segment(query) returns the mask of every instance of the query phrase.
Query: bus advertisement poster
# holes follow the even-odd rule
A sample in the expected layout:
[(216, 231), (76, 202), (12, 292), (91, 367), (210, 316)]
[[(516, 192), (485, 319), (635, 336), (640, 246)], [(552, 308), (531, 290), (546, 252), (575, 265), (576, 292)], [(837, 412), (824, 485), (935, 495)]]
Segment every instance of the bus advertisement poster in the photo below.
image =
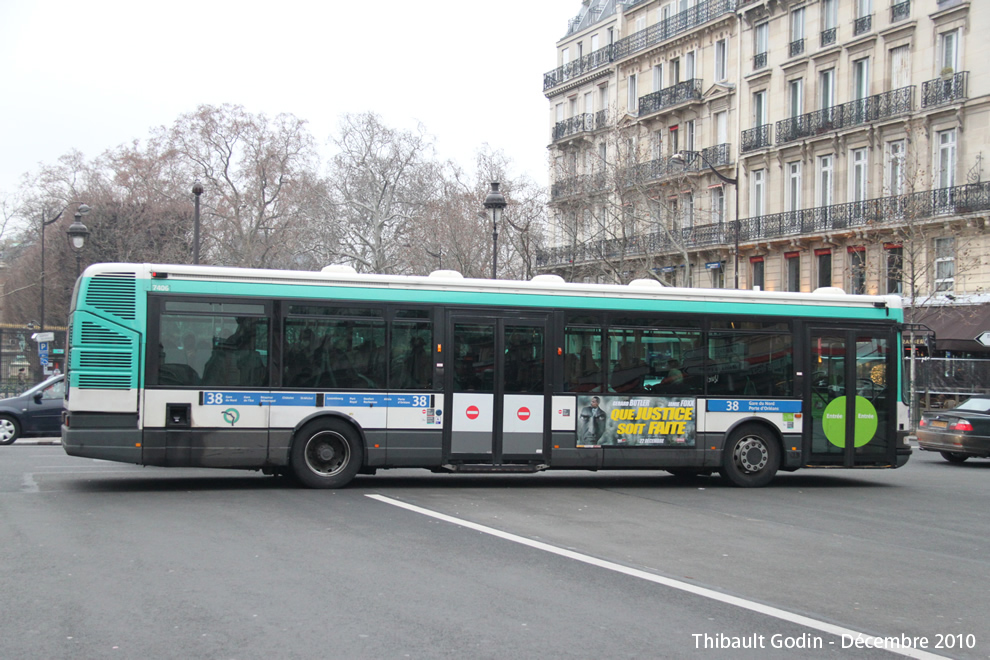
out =
[(692, 397), (676, 397), (592, 395), (577, 396), (578, 419), (577, 430), (577, 446), (660, 446), (683, 447), (695, 445), (696, 425), (696, 399)]

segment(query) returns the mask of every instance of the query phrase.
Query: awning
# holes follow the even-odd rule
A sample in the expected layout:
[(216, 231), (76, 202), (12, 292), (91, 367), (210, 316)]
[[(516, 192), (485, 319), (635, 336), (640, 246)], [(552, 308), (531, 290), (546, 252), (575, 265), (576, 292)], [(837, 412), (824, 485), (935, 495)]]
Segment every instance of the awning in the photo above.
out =
[(919, 309), (912, 315), (908, 309), (908, 321), (925, 324), (935, 332), (935, 350), (946, 351), (990, 352), (990, 347), (985, 347), (976, 341), (976, 337), (990, 330), (990, 304), (978, 305), (942, 305)]

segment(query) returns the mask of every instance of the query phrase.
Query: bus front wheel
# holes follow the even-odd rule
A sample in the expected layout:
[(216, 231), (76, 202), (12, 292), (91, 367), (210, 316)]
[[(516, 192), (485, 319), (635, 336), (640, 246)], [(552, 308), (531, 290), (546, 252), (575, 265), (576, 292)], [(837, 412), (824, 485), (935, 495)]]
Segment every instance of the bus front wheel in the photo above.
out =
[(291, 462), (294, 475), (305, 486), (311, 488), (340, 488), (349, 484), (361, 468), (363, 455), (362, 446), (355, 430), (346, 423), (334, 420), (318, 422), (305, 426), (297, 435), (292, 447)]
[(757, 425), (745, 425), (736, 430), (729, 438), (723, 451), (722, 467), (720, 471), (723, 477), (733, 485), (739, 487), (761, 487), (766, 485), (773, 479), (780, 465), (780, 450), (776, 440), (769, 431)]

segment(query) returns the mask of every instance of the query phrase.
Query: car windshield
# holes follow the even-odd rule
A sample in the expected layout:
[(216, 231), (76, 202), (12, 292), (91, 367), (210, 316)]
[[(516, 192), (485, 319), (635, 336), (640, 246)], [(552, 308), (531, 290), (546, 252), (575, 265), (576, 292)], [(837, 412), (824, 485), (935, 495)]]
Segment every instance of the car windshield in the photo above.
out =
[(971, 411), (978, 412), (990, 412), (990, 398), (973, 397), (958, 405), (955, 410)]

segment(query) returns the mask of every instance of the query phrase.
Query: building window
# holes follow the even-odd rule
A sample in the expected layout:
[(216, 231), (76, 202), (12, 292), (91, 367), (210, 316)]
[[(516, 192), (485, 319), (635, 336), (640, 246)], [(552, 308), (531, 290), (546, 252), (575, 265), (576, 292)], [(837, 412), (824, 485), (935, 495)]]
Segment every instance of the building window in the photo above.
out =
[(794, 57), (804, 52), (805, 26), (805, 9), (802, 7), (794, 10), (791, 14), (791, 22), (790, 29), (791, 37), (789, 49), (789, 53), (790, 57)]
[(725, 288), (724, 266), (726, 262), (720, 262), (715, 265), (707, 269), (710, 271), (712, 288), (719, 289)]
[(884, 247), (886, 255), (886, 294), (903, 295), (903, 249), (901, 245), (897, 244), (885, 244)]
[(765, 290), (765, 275), (764, 256), (750, 257), (751, 273), (751, 288), (756, 289)]
[(834, 44), (836, 40), (837, 16), (837, 10), (838, 0), (822, 0), (821, 11), (821, 22), (822, 28), (820, 41), (822, 47)]
[(939, 34), (939, 50), (938, 73), (939, 75), (956, 73), (959, 69), (958, 54), (959, 30), (955, 30)]
[(760, 69), (767, 66), (767, 53), (768, 47), (769, 25), (767, 22), (756, 26), (754, 30), (754, 69)]
[(692, 193), (689, 192), (683, 195), (683, 209), (682, 228), (689, 229), (694, 226), (694, 197)]
[(853, 62), (854, 99), (859, 100), (866, 99), (869, 95), (869, 58), (862, 58)]
[(788, 179), (788, 184), (785, 193), (786, 198), (785, 202), (786, 206), (786, 210), (792, 212), (801, 210), (801, 173), (802, 165), (800, 161), (796, 161), (787, 163), (786, 167)]
[(945, 130), (938, 132), (937, 137), (938, 153), (937, 158), (937, 188), (947, 188), (955, 186), (956, 148), (956, 129)]
[(934, 249), (935, 259), (934, 264), (935, 286), (935, 291), (952, 291), (954, 287), (955, 263), (955, 239), (951, 237), (939, 238), (934, 240)]
[(906, 45), (890, 49), (889, 54), (890, 69), (891, 89), (900, 89), (911, 85), (910, 72), (910, 46)]
[(628, 76), (627, 85), (627, 114), (637, 114), (638, 110), (637, 74), (632, 74)]
[(831, 249), (826, 248), (815, 250), (816, 263), (817, 267), (817, 288), (832, 287), (832, 254)]
[(727, 80), (727, 39), (721, 39), (716, 41), (715, 46), (715, 64), (714, 68), (715, 74), (715, 81), (719, 82)]
[(728, 115), (726, 111), (721, 111), (714, 114), (715, 134), (715, 144), (719, 145), (728, 143), (727, 120)]
[(685, 80), (693, 80), (696, 76), (695, 60), (696, 56), (695, 51), (689, 51), (685, 56)]
[(753, 94), (753, 113), (754, 127), (759, 127), (767, 124), (768, 119), (767, 112), (767, 93), (764, 89)]
[(848, 248), (849, 264), (849, 292), (852, 294), (866, 294), (866, 251), (864, 246), (852, 246)]
[(725, 219), (725, 193), (722, 185), (711, 189), (711, 200), (712, 224), (722, 224)]
[(905, 182), (904, 178), (905, 174), (906, 141), (904, 139), (888, 142), (886, 151), (887, 165), (885, 169), (885, 181), (884, 183), (886, 196), (897, 196), (905, 193)]
[(669, 138), (671, 149), (671, 155), (677, 154), (680, 150), (679, 139), (679, 127), (675, 125), (669, 129), (670, 140)]
[(789, 81), (788, 85), (789, 105), (790, 117), (797, 117), (803, 114), (803, 79), (796, 79)]
[(656, 92), (663, 90), (663, 63), (659, 63), (653, 66), (653, 91)]
[(823, 110), (830, 108), (835, 105), (835, 73), (834, 69), (827, 69), (819, 72), (819, 108)]
[(609, 106), (608, 91), (608, 84), (604, 84), (599, 86), (599, 110), (603, 111), (607, 110)]
[(689, 120), (685, 122), (685, 149), (689, 151), (695, 151), (695, 120)]
[(751, 207), (750, 212), (751, 217), (758, 217), (764, 215), (765, 211), (766, 179), (766, 171), (762, 169), (752, 171)]
[(831, 206), (833, 202), (833, 184), (834, 158), (832, 154), (818, 156), (818, 182), (816, 194), (818, 206)]
[(852, 201), (857, 202), (861, 202), (867, 200), (868, 178), (868, 150), (864, 148), (853, 150), (851, 160), (852, 160), (851, 181)]
[(785, 258), (787, 278), (786, 283), (787, 291), (798, 292), (801, 290), (800, 283), (800, 252), (785, 253)]

